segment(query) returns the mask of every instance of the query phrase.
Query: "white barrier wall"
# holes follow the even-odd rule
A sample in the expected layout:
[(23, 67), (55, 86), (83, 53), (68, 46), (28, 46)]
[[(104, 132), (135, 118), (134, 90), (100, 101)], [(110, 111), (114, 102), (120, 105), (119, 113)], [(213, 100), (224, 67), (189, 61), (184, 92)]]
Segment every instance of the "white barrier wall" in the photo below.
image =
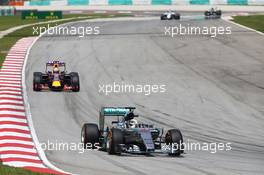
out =
[(223, 5), (228, 4), (227, 0), (210, 0), (210, 4), (213, 5)]
[(172, 1), (172, 5), (189, 5), (189, 2), (191, 1), (187, 0), (172, 0), (171, 3)]
[(151, 5), (151, 0), (133, 0), (132, 3), (133, 1), (133, 5)]
[(51, 1), (50, 3), (51, 7), (52, 5), (55, 6), (66, 6), (67, 5), (67, 1), (65, 0), (54, 0), (56, 1)]
[(248, 5), (264, 5), (264, 0), (248, 0)]
[(108, 0), (89, 0), (89, 5), (108, 5)]

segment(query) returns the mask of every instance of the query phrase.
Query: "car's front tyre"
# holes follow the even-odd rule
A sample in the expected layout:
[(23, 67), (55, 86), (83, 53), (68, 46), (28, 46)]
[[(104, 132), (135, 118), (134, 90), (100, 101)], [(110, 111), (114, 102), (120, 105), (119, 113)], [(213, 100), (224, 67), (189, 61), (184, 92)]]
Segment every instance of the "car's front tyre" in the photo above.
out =
[(183, 139), (181, 131), (178, 129), (171, 129), (170, 131), (169, 129), (165, 136), (165, 141), (167, 145), (171, 145), (173, 149), (177, 149), (175, 150), (174, 151), (169, 153), (170, 156), (180, 156), (180, 154), (184, 152), (183, 141)]
[(122, 150), (121, 149), (120, 144), (123, 144), (124, 142), (124, 138), (123, 133), (120, 129), (114, 128), (113, 128), (109, 131), (107, 139), (108, 144), (107, 142), (107, 148), (108, 146), (107, 150), (109, 154), (114, 154), (116, 155), (121, 154)]

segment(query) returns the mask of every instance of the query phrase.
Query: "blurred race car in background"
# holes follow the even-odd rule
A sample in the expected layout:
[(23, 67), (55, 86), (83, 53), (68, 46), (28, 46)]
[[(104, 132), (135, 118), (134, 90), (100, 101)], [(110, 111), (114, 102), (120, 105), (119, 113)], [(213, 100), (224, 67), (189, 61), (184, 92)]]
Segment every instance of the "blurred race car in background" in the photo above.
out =
[(34, 72), (33, 75), (33, 90), (36, 91), (46, 90), (48, 89), (56, 91), (68, 90), (72, 90), (73, 92), (77, 92), (81, 89), (80, 88), (79, 76), (77, 72), (72, 72), (68, 74), (66, 70), (66, 63), (59, 61), (51, 61), (47, 63), (46, 64), (46, 68), (45, 73), (39, 72)]
[[(161, 153), (165, 153), (171, 156), (178, 156), (184, 152), (183, 139), (182, 135), (179, 129), (170, 129), (164, 135), (164, 129), (155, 127), (151, 124), (139, 123), (135, 118), (139, 116), (134, 114), (135, 107), (102, 107), (99, 113), (99, 125), (92, 123), (85, 123), (82, 128), (81, 133), (81, 140), (86, 149), (88, 144), (97, 145), (101, 150), (106, 151), (110, 154), (115, 154), (119, 155), (122, 153), (133, 153), (142, 154)], [(108, 125), (105, 120), (109, 119)]]
[(209, 10), (204, 12), (205, 18), (209, 19), (212, 18), (220, 18), (222, 14), (222, 11), (220, 10), (215, 9), (217, 8), (212, 8)]
[(164, 13), (163, 13), (160, 18), (162, 20), (170, 20), (175, 19), (176, 20), (180, 19), (180, 14), (178, 13), (173, 12), (175, 11), (168, 11)]

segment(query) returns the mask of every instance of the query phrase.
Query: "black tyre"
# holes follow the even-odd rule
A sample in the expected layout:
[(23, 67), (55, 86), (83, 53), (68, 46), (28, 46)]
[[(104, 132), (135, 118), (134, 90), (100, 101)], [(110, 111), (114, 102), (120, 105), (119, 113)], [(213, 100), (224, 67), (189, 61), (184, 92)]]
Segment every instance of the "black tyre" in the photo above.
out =
[(216, 14), (219, 16), (221, 16), (222, 12), (223, 11), (219, 10), (215, 12), (217, 13)]
[[(99, 131), (97, 124), (89, 123), (85, 123), (82, 128), (81, 135), (81, 141), (84, 145), (85, 150), (88, 146), (93, 148), (93, 149), (95, 148), (95, 144), (99, 143), (100, 132)], [(92, 143), (92, 147), (91, 145)]]
[(120, 144), (123, 144), (124, 142), (123, 132), (119, 129), (115, 128), (112, 128), (110, 132), (108, 134), (108, 150), (107, 150), (109, 154), (114, 154), (116, 155), (121, 154), (122, 150), (121, 152)]
[(180, 16), (181, 15), (178, 14), (174, 15), (174, 19), (177, 20), (181, 19), (180, 18)]
[(161, 16), (160, 18), (161, 20), (165, 20), (164, 16)]
[(166, 144), (170, 144), (170, 145), (174, 144), (175, 147), (173, 148), (178, 149), (173, 153), (169, 153), (170, 156), (180, 156), (180, 154), (184, 152), (184, 148), (182, 144), (183, 142), (183, 138), (181, 133), (179, 129), (173, 129), (169, 130), (166, 134), (165, 139)]
[(208, 11), (207, 10), (204, 14), (206, 15), (204, 16), (210, 16), (210, 12)]
[(80, 91), (80, 85), (79, 76), (77, 72), (72, 72), (71, 74), (70, 72), (71, 80), (71, 84), (72, 90), (73, 92), (77, 92)]
[(33, 90), (36, 91), (41, 91), (42, 87), (42, 73), (40, 72), (34, 72), (33, 77)]

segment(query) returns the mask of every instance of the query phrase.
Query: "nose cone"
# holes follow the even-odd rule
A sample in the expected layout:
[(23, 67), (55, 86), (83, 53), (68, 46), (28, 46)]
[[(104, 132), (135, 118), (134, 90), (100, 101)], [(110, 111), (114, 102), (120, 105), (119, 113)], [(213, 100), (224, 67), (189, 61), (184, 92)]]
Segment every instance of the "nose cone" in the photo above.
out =
[(60, 81), (53, 81), (52, 84), (53, 87), (61, 87), (61, 85)]

